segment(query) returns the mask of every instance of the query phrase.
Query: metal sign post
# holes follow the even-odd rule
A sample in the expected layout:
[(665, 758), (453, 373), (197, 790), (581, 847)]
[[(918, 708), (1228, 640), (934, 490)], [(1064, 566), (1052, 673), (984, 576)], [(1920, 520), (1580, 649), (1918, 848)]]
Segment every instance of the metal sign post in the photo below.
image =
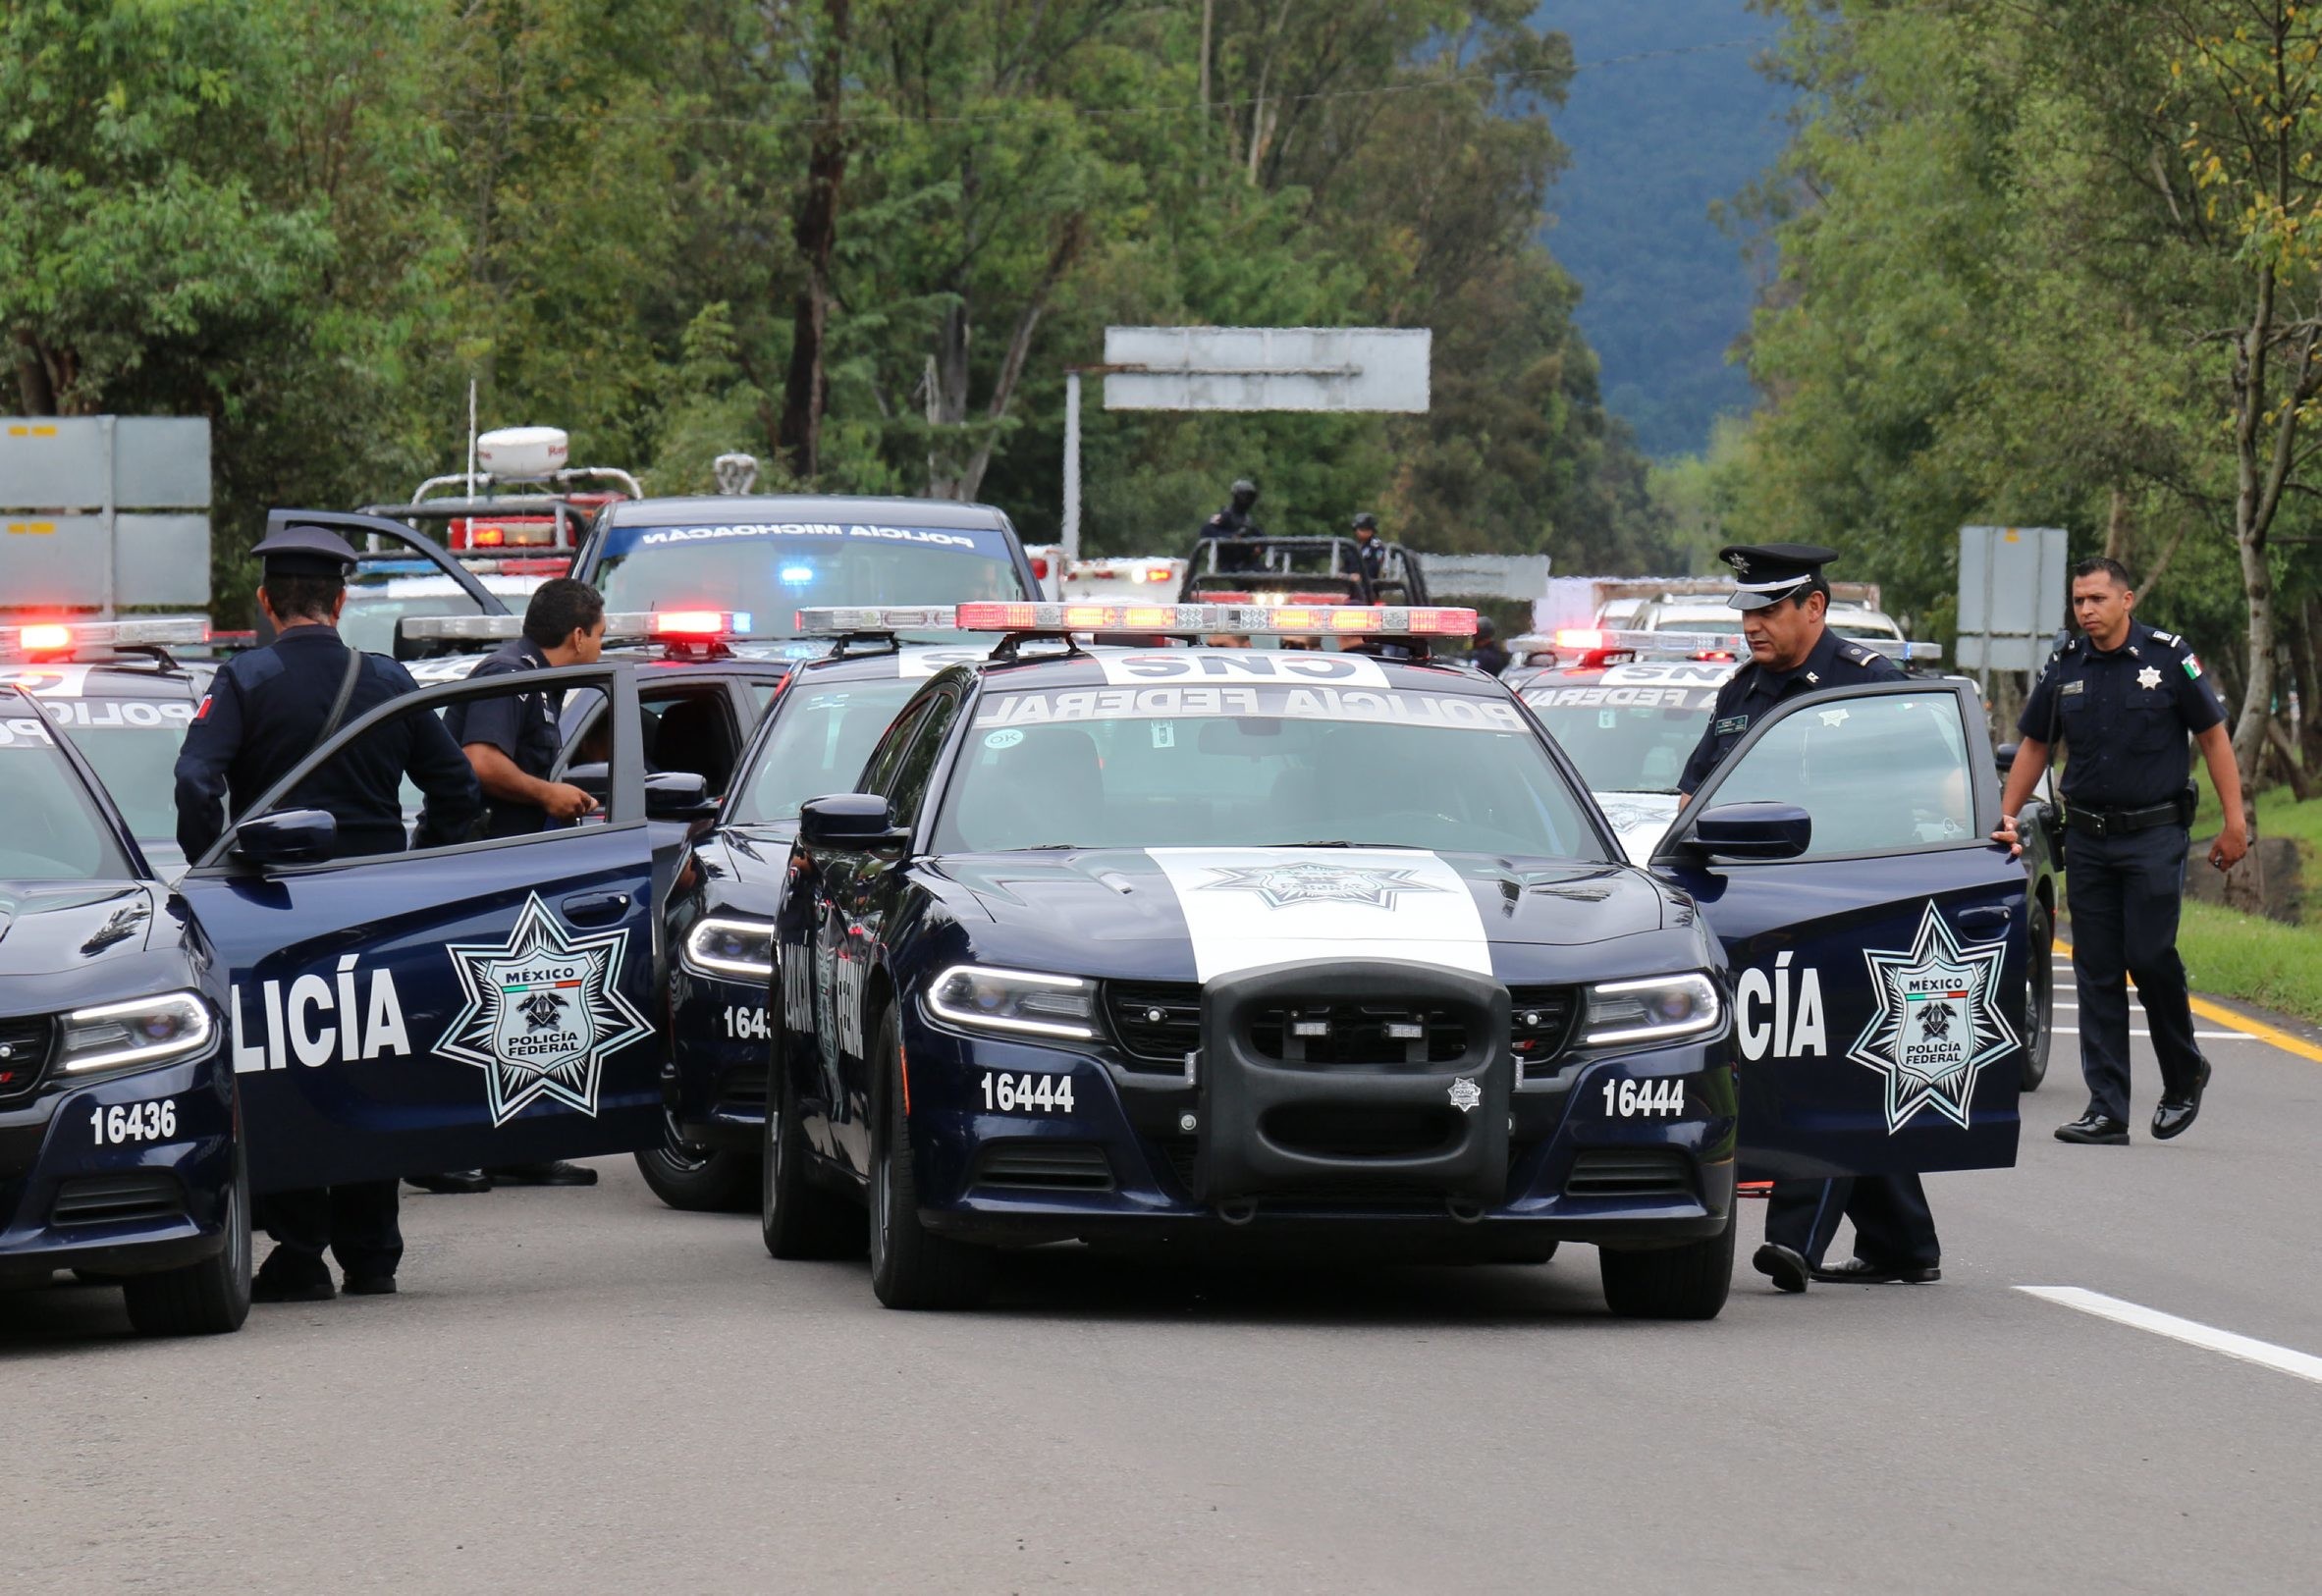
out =
[(1107, 327), (1104, 364), (1066, 371), (1063, 546), (1067, 559), (1078, 556), (1081, 501), (1079, 381), (1084, 374), (1103, 375), (1106, 409), (1425, 413), (1430, 408), (1431, 329), (1144, 327)]

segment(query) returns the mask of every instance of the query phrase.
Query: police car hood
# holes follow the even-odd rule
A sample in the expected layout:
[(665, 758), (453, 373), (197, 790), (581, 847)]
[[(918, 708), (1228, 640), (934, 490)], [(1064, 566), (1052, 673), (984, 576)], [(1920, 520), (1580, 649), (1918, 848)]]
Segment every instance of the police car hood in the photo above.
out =
[(138, 965), (154, 965), (152, 991), (188, 984), (176, 921), (160, 913), (148, 888), (134, 882), (0, 882), (0, 1008), (9, 1011), (68, 1006), (71, 1002), (139, 995)]
[(1485, 975), (1494, 971), (1494, 950), (1523, 944), (1579, 949), (1662, 931), (1691, 915), (1658, 881), (1631, 868), (1595, 863), (1390, 848), (1189, 847), (950, 855), (925, 866), (983, 956), (1096, 977), (1204, 980), (1239, 969), (1312, 959), (1373, 958), (1437, 964)]

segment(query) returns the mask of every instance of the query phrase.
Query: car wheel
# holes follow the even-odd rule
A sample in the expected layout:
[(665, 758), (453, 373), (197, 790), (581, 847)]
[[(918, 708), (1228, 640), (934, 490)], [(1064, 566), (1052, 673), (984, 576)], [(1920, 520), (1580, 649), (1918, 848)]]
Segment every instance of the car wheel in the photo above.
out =
[(1622, 1317), (1703, 1320), (1717, 1317), (1729, 1294), (1734, 1264), (1736, 1228), (1730, 1208), (1727, 1224), (1718, 1236), (1668, 1249), (1629, 1251), (1600, 1249), (1601, 1279), (1608, 1305), (1613, 1313)]
[(663, 1144), (633, 1154), (645, 1183), (665, 1204), (683, 1211), (745, 1212), (751, 1209), (759, 1182), (753, 1154), (745, 1149), (713, 1147), (681, 1139), (674, 1117), (665, 1109)]
[(991, 1251), (927, 1232), (920, 1220), (901, 1079), (901, 1058), (892, 1008), (882, 1019), (874, 1055), (879, 1074), (870, 1190), (872, 1285), (879, 1302), (892, 1309), (933, 1309), (976, 1306), (988, 1293), (993, 1259)]
[(859, 1258), (865, 1253), (867, 1218), (864, 1208), (840, 1193), (815, 1184), (807, 1166), (807, 1149), (787, 1067), (777, 1060), (769, 1085), (766, 1130), (760, 1164), (760, 1216), (763, 1242), (769, 1254), (777, 1259)]
[(209, 1258), (180, 1268), (124, 1280), (124, 1301), (131, 1323), (140, 1333), (155, 1337), (229, 1333), (241, 1329), (251, 1302), (252, 1252), (247, 1173), (238, 1151), (236, 1177), (226, 1193), (225, 1241), (219, 1251)]
[(2027, 964), (2025, 1051), (2020, 1089), (2027, 1093), (2039, 1090), (2047, 1071), (2054, 1021), (2053, 917), (2050, 910), (2035, 899), (2030, 908), (2028, 930), (2029, 951)]

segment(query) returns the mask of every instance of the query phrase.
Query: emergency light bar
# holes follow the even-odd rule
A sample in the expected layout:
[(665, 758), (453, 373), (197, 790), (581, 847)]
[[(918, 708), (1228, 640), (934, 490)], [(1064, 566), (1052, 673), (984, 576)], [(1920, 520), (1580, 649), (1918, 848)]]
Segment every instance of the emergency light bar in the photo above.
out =
[[(754, 613), (746, 612), (695, 611), (662, 611), (631, 612), (606, 612), (605, 619), (608, 638), (682, 641), (709, 641), (744, 636), (753, 628)], [(403, 635), (415, 640), (448, 641), (505, 641), (521, 635), (523, 622), (521, 615), (458, 615), (407, 617), (397, 623)]]
[(89, 648), (117, 649), (207, 644), (211, 636), (208, 621), (200, 617), (159, 617), (107, 621), (84, 621), (41, 623), (0, 627), (0, 655), (57, 655)]
[[(1751, 654), (1746, 635), (1576, 628), (1564, 628), (1554, 634), (1558, 650), (1592, 653), (1627, 653), (1686, 657), (1722, 654), (1739, 660)], [(1851, 642), (1890, 658), (1908, 662), (1940, 662), (1944, 654), (1939, 644), (1881, 638), (1847, 638)]]
[(1368, 637), (1473, 636), (1478, 613), (1470, 609), (1323, 605), (1146, 605), (1130, 603), (1054, 603), (976, 602), (957, 606), (957, 629), (984, 632), (1122, 632), (1252, 636), (1309, 636), (1325, 634)]
[(857, 607), (808, 607), (795, 612), (795, 630), (801, 636), (828, 637), (955, 629), (956, 610), (950, 606), (861, 606)]

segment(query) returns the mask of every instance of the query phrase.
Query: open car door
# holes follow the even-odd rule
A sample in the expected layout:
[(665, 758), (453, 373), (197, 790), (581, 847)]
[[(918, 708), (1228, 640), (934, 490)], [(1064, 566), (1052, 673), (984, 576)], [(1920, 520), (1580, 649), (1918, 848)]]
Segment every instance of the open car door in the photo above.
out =
[[(1786, 701), (1756, 723), (1696, 795), (1656, 850), (1652, 868), (1690, 891), (1727, 951), (1741, 1083), (1744, 1178), (1791, 1178), (2009, 1166), (2017, 1158), (2019, 1087), (2026, 1027), (2026, 869), (1986, 837), (1997, 825), (1998, 783), (1973, 683), (1913, 679), (1820, 692)], [(1714, 843), (1722, 817), (1777, 817), (1784, 809), (1809, 834), (1792, 858), (1735, 858)]]
[[(600, 665), (455, 682), (389, 701), (338, 732), (247, 812), (179, 884), (213, 959), (208, 987), (228, 1025), (253, 1186), (260, 1193), (419, 1173), (594, 1155), (648, 1146), (662, 1136), (654, 875), (633, 680), (625, 666)], [(298, 858), (297, 831), (327, 818), (291, 809), (286, 799), (307, 772), (368, 737), (395, 737), (401, 717), (437, 714), (458, 701), (541, 689), (604, 691), (616, 707), (603, 809), (582, 824), (527, 835), (348, 858)]]

